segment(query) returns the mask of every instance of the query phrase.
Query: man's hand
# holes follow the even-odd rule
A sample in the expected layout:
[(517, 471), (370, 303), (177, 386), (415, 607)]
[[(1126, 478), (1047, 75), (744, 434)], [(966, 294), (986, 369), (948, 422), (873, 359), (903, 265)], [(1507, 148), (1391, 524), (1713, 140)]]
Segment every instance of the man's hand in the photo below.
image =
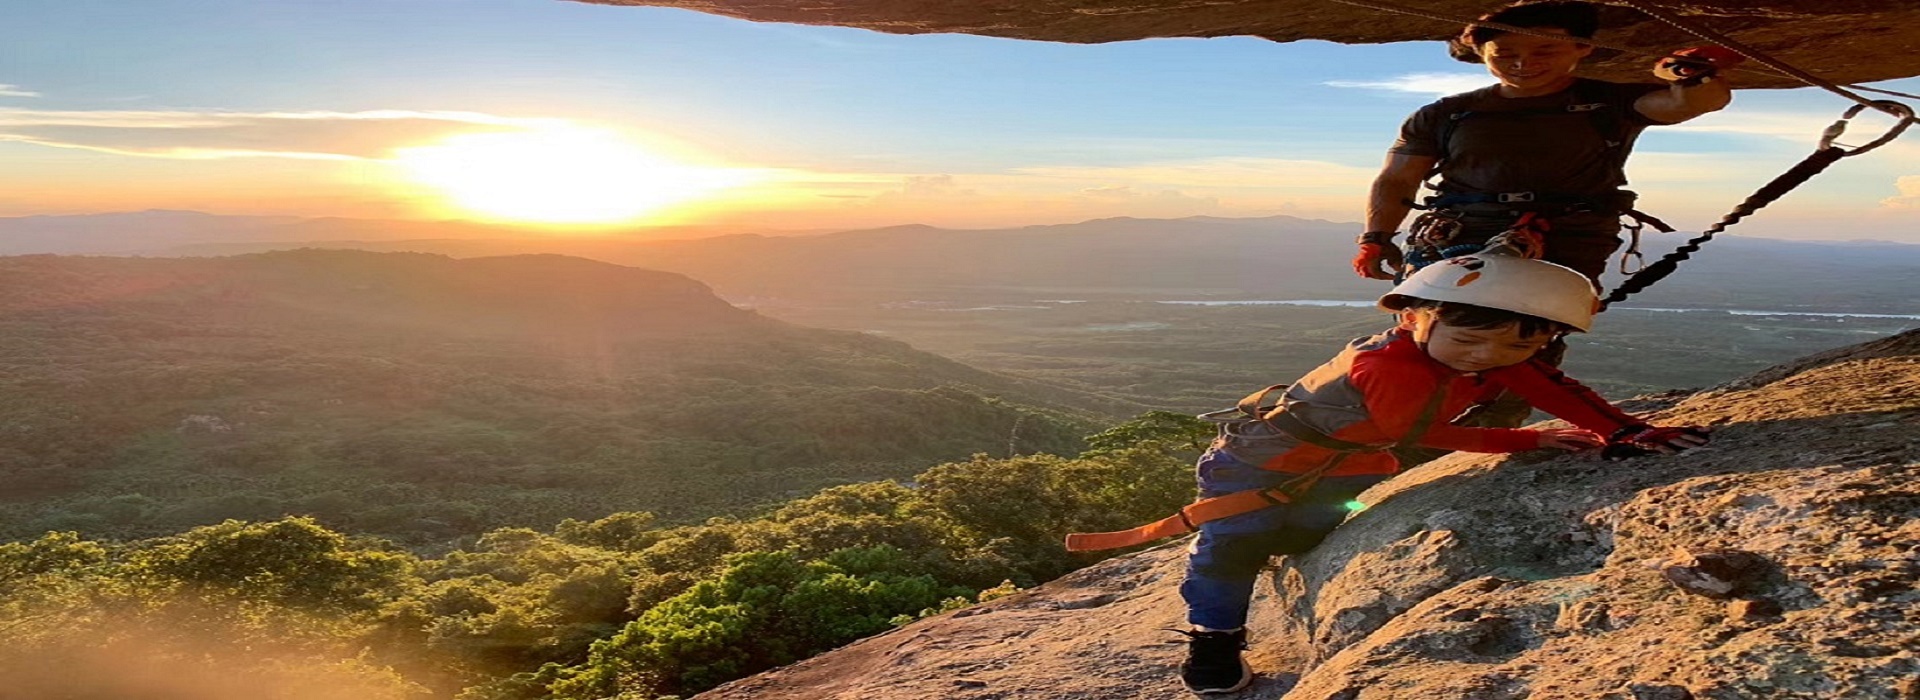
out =
[(1622, 428), (1611, 436), (1602, 456), (1609, 459), (1621, 459), (1653, 453), (1672, 454), (1688, 449), (1706, 445), (1710, 440), (1709, 429), (1699, 426), (1656, 427), (1642, 424)]
[(1575, 451), (1600, 447), (1606, 444), (1606, 440), (1597, 433), (1582, 429), (1547, 429), (1538, 431), (1538, 447)]
[(1400, 248), (1392, 242), (1393, 232), (1367, 232), (1359, 238), (1359, 251), (1352, 263), (1354, 271), (1359, 276), (1372, 279), (1393, 280), (1397, 278), (1399, 270), (1404, 264), (1404, 257)]
[(1720, 71), (1731, 69), (1744, 62), (1745, 58), (1732, 50), (1717, 46), (1700, 46), (1680, 50), (1671, 55), (1660, 58), (1653, 67), (1653, 74), (1663, 80), (1687, 86), (1696, 85), (1711, 79)]

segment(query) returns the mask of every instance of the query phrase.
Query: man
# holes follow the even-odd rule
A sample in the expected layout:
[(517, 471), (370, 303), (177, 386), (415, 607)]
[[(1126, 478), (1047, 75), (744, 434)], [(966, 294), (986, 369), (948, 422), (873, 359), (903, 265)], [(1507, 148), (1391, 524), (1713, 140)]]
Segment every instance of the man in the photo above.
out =
[[(1393, 280), (1440, 259), (1471, 252), (1511, 228), (1520, 229), (1519, 240), (1536, 242), (1538, 257), (1584, 273), (1597, 286), (1612, 254), (1621, 247), (1620, 217), (1630, 211), (1635, 195), (1626, 189), (1625, 164), (1635, 139), (1648, 126), (1678, 123), (1727, 106), (1732, 90), (1720, 70), (1739, 64), (1739, 55), (1718, 47), (1695, 47), (1658, 60), (1653, 71), (1666, 85), (1611, 82), (1575, 77), (1576, 68), (1595, 48), (1580, 40), (1592, 38), (1599, 26), (1599, 8), (1587, 2), (1552, 0), (1511, 5), (1480, 20), (1531, 30), (1540, 37), (1471, 24), (1451, 46), (1457, 59), (1484, 63), (1498, 84), (1443, 98), (1416, 111), (1405, 123), (1370, 191), (1366, 223), (1352, 267), (1362, 277)], [(1516, 427), (1524, 423), (1533, 408), (1511, 392), (1462, 420), (1470, 425)], [(1425, 199), (1427, 211), (1413, 222), (1404, 252), (1393, 240), (1424, 180), (1437, 175), (1437, 194)], [(1442, 450), (1406, 448), (1399, 457), (1409, 467), (1441, 456)], [(1566, 347), (1560, 342), (1542, 352), (1541, 360), (1558, 366)]]
[(1525, 218), (1544, 234), (1544, 259), (1572, 268), (1597, 281), (1613, 252), (1621, 246), (1619, 217), (1630, 209), (1634, 194), (1625, 190), (1624, 163), (1635, 139), (1646, 126), (1678, 123), (1725, 107), (1731, 100), (1730, 84), (1716, 71), (1739, 63), (1738, 55), (1716, 47), (1694, 48), (1660, 60), (1654, 71), (1667, 85), (1617, 83), (1574, 77), (1575, 69), (1595, 48), (1585, 43), (1598, 29), (1598, 10), (1592, 3), (1557, 1), (1515, 4), (1480, 19), (1566, 38), (1545, 38), (1471, 25), (1454, 44), (1456, 57), (1486, 64), (1497, 85), (1447, 97), (1421, 108), (1408, 119), (1372, 187), (1355, 270), (1360, 276), (1391, 280), (1407, 272), (1402, 249), (1392, 242), (1424, 180), (1437, 174), (1439, 195), (1427, 198), (1429, 211), (1414, 223), (1407, 249), (1419, 263), (1469, 251)]

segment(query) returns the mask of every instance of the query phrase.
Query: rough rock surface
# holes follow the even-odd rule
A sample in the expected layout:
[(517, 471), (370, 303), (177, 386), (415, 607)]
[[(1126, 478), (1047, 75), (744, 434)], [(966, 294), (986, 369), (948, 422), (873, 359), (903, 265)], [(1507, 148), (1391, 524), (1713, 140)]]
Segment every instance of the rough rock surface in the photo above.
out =
[[(1279, 560), (1256, 602), (1251, 659), (1262, 678), (1237, 698), (1264, 700), (1522, 699), (1717, 700), (1752, 698), (1920, 699), (1920, 379), (1920, 330), (1901, 335), (1791, 363), (1712, 389), (1640, 399), (1630, 406), (1666, 421), (1716, 425), (1713, 445), (1679, 455), (1603, 463), (1584, 456), (1454, 455), (1388, 481), (1362, 497), (1370, 505), (1307, 556)], [(1173, 677), (1183, 610), (1177, 591), (1184, 544), (1177, 542), (1102, 563), (1022, 594), (921, 622), (698, 696), (710, 700), (1188, 698)]]
[[(601, 4), (675, 7), (757, 21), (846, 26), (900, 34), (961, 33), (1058, 42), (1095, 43), (1162, 37), (1212, 37), (1247, 35), (1283, 42), (1313, 39), (1345, 43), (1376, 43), (1445, 39), (1459, 32), (1459, 22), (1396, 14), (1323, 0), (991, 0), (972, 2), (931, 0), (575, 0)], [(1797, 67), (1841, 84), (1920, 76), (1920, 3), (1898, 0), (1661, 0), (1656, 4)], [(1607, 27), (1596, 40), (1653, 54), (1700, 43), (1700, 39), (1627, 7), (1607, 7), (1602, 15)], [(1454, 19), (1474, 18), (1504, 3), (1496, 0), (1385, 0), (1380, 3)], [(1622, 81), (1647, 80), (1647, 56), (1602, 50), (1591, 61), (1589, 75)], [(1741, 71), (1735, 84), (1748, 87), (1793, 87), (1801, 83), (1767, 70)]]

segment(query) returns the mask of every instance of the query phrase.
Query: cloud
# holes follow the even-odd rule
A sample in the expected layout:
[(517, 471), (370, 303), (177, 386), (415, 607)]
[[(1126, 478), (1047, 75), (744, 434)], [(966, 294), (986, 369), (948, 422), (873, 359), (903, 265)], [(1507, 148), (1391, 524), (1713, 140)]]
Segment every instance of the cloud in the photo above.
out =
[(1111, 201), (1124, 201), (1138, 198), (1142, 195), (1130, 186), (1120, 185), (1116, 186), (1093, 187), (1081, 189), (1078, 194), (1091, 199)]
[[(1737, 101), (1733, 108), (1705, 115), (1684, 123), (1660, 128), (1682, 132), (1738, 134), (1788, 140), (1804, 144), (1810, 149), (1815, 146), (1826, 128), (1835, 122), (1839, 114), (1835, 112), (1763, 111), (1739, 108)], [(1894, 123), (1892, 117), (1868, 110), (1846, 122), (1845, 132), (1835, 141), (1844, 146), (1857, 146), (1881, 137)]]
[(21, 89), (17, 86), (9, 84), (0, 84), (0, 97), (41, 97), (40, 93)]
[(1219, 205), (1217, 198), (1190, 195), (1176, 190), (1162, 190), (1155, 193), (1140, 192), (1129, 185), (1095, 187), (1082, 189), (1077, 193), (1082, 197), (1102, 202), (1199, 207), (1210, 209)]
[(944, 197), (959, 194), (971, 194), (970, 190), (961, 189), (952, 175), (943, 174), (931, 176), (910, 176), (906, 178), (903, 187), (896, 191), (901, 195), (918, 198)]
[[(1818, 114), (1810, 112), (1768, 112), (1735, 108), (1704, 115), (1681, 124), (1659, 127), (1677, 132), (1716, 133), (1756, 136), (1805, 142), (1811, 147), (1818, 139), (1823, 129), (1834, 121), (1835, 114)], [(1855, 124), (1855, 129), (1866, 130), (1865, 124)]]
[(949, 174), (934, 175), (911, 175), (900, 178), (896, 187), (868, 195), (868, 199), (875, 203), (889, 205), (911, 202), (925, 202), (943, 200), (970, 199), (979, 195), (975, 190), (961, 187), (955, 177)]
[(1481, 88), (1493, 84), (1493, 79), (1485, 73), (1414, 73), (1377, 81), (1328, 81), (1322, 84), (1333, 87), (1365, 89), (1438, 96), (1446, 96)]
[(1906, 210), (1920, 210), (1920, 175), (1900, 176), (1895, 183), (1899, 195), (1882, 200), (1880, 204), (1885, 208)]
[(263, 157), (348, 160), (385, 158), (395, 149), (464, 133), (531, 129), (557, 124), (554, 120), (511, 118), (479, 113), (386, 110), (357, 112), (276, 112), (254, 113), (158, 111), (63, 111), (0, 109), (0, 140), (135, 156), (182, 159), (208, 159)]

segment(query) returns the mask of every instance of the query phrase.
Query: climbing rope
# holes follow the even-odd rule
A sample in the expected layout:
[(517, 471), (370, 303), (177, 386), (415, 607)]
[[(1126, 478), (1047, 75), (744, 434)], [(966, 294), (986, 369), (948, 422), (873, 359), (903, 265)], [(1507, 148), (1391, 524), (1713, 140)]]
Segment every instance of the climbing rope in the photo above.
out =
[[(1870, 151), (1895, 139), (1916, 122), (1914, 112), (1903, 104), (1890, 101), (1881, 101), (1872, 105), (1853, 105), (1839, 119), (1825, 129), (1817, 150), (1784, 173), (1760, 188), (1714, 225), (1661, 259), (1637, 272), (1611, 292), (1600, 304), (1602, 310), (1644, 289), (1675, 271), (1679, 262), (1687, 259), (1715, 235), (1771, 203), (1841, 159)], [(1893, 114), (1902, 119), (1884, 135), (1864, 145), (1850, 149), (1835, 145), (1835, 141), (1845, 130), (1847, 122), (1870, 106)]]

